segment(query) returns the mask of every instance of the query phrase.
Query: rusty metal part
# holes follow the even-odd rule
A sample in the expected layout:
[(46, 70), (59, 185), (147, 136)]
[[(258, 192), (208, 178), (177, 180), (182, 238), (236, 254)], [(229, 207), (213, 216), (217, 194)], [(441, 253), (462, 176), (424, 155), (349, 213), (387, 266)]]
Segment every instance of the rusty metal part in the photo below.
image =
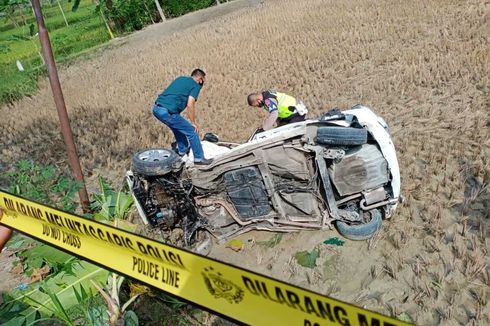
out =
[[(281, 217), (285, 218), (286, 215), (284, 209), (281, 204), (281, 199), (279, 193), (275, 191), (274, 182), (273, 184), (272, 174), (269, 167), (266, 163), (262, 163), (257, 165), (258, 168), (262, 176), (265, 186), (267, 192), (274, 208), (279, 214)], [(259, 157), (263, 162), (265, 162), (264, 152), (260, 150), (256, 150), (252, 153), (254, 153), (255, 157)]]
[(221, 243), (232, 237), (249, 232), (253, 230), (266, 231), (270, 231), (287, 233), (300, 231), (303, 229), (301, 228), (281, 228), (280, 230), (277, 228), (271, 228), (271, 227), (258, 224), (254, 224), (247, 226), (233, 231), (223, 235), (219, 236), (214, 235), (218, 242), (219, 243)]
[(337, 205), (340, 205), (345, 203), (353, 199), (355, 199), (362, 196), (361, 195), (360, 193), (356, 194), (355, 194), (344, 198), (338, 201), (337, 200)]
[(319, 219), (317, 215), (317, 217), (310, 218), (306, 218), (302, 216), (292, 216), (288, 215), (287, 217), (290, 221), (295, 222), (303, 222), (305, 223), (310, 222), (314, 222), (318, 223)]
[(367, 205), (371, 205), (375, 203), (380, 202), (386, 199), (387, 195), (386, 191), (385, 191), (384, 187), (380, 187), (378, 188), (373, 190), (362, 194), (365, 200), (365, 204)]
[(277, 224), (279, 224), (291, 226), (296, 226), (302, 228), (307, 228), (320, 229), (321, 227), (321, 225), (317, 223), (315, 224), (311, 224), (298, 222), (284, 221), (278, 220), (274, 222)]
[(391, 199), (381, 202), (368, 206), (365, 205), (365, 199), (361, 200), (360, 205), (361, 209), (365, 210), (366, 211), (371, 210), (371, 209), (386, 205), (392, 205), (397, 203), (398, 201), (398, 199)]
[(322, 218), (321, 225), (322, 229), (325, 225), (328, 225), (330, 229), (331, 225), (331, 222), (329, 222), (329, 218), (330, 216), (327, 209), (326, 211), (326, 209), (322, 211)]
[(325, 148), (323, 154), (324, 158), (330, 159), (334, 159), (338, 160), (342, 159), (345, 155), (345, 151), (341, 149), (329, 149)]
[(345, 220), (353, 222), (358, 221), (362, 221), (361, 215), (357, 212), (349, 210), (339, 209), (339, 217)]
[[(214, 199), (196, 198), (196, 203), (201, 206), (212, 206), (218, 204), (225, 208), (232, 217), (241, 227), (225, 234), (220, 235), (216, 235), (216, 232), (210, 231), (211, 234), (216, 238), (219, 243), (231, 237), (248, 232), (252, 230), (259, 230), (275, 232), (295, 232), (300, 231), (306, 228), (317, 229), (322, 229), (325, 227), (317, 223), (316, 224), (287, 221), (275, 220), (274, 217), (280, 217), (276, 214), (267, 216), (267, 219), (261, 219), (259, 223), (255, 220), (244, 221), (240, 219), (239, 215), (228, 201), (221, 199)], [(330, 223), (325, 224), (330, 227)]]
[(218, 204), (224, 207), (236, 222), (241, 225), (244, 226), (248, 225), (254, 222), (253, 220), (248, 221), (246, 222), (240, 219), (238, 212), (231, 206), (231, 204), (222, 199), (208, 199), (197, 198), (196, 203), (201, 206), (211, 206), (217, 204)]
[(329, 209), (330, 215), (334, 218), (339, 219), (338, 208), (337, 204), (334, 197), (332, 187), (328, 173), (325, 161), (321, 155), (318, 151), (315, 158), (317, 165), (318, 169), (321, 177), (326, 199)]
[(90, 211), (89, 197), (86, 188), (83, 175), (78, 156), (66, 108), (54, 58), (48, 33), (44, 21), (39, 0), (32, 0), (32, 5), (38, 25), (40, 42), (41, 42), (44, 60), (47, 68), (54, 101), (58, 112), (61, 130), (66, 147), (69, 161), (72, 171), (76, 179), (83, 184), (78, 192), (82, 208), (85, 213)]

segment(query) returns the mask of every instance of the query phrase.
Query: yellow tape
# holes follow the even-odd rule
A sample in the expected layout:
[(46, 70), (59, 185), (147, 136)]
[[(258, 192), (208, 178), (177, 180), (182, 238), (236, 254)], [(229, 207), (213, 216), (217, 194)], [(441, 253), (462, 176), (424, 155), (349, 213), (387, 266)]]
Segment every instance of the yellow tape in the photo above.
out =
[(87, 219), (58, 210), (0, 191), (0, 205), (4, 210), (0, 223), (87, 260), (199, 305), (213, 311), (250, 325), (297, 325), (310, 326), (333, 325), (406, 325), (404, 322), (353, 306), (258, 274), (211, 259)]

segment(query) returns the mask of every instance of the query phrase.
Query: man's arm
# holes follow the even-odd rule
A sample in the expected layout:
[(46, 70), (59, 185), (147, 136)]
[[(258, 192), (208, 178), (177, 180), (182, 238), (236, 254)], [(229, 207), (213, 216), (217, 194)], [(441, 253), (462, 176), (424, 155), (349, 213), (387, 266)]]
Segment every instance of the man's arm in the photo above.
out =
[(199, 125), (197, 124), (195, 107), (195, 103), (196, 101), (194, 97), (190, 96), (188, 98), (187, 104), (186, 111), (188, 114), (189, 119), (191, 123), (194, 127), (195, 128), (197, 133), (199, 133)]
[(263, 125), (262, 127), (264, 131), (272, 129), (273, 126), (277, 119), (278, 113), (278, 112), (279, 111), (275, 110), (271, 112), (270, 112), (267, 118), (264, 120)]
[(265, 107), (269, 113), (268, 117), (266, 119), (263, 123), (263, 127), (262, 127), (264, 131), (272, 129), (275, 122), (276, 122), (278, 115), (278, 108), (277, 101), (271, 98), (267, 99), (265, 99), (264, 104)]

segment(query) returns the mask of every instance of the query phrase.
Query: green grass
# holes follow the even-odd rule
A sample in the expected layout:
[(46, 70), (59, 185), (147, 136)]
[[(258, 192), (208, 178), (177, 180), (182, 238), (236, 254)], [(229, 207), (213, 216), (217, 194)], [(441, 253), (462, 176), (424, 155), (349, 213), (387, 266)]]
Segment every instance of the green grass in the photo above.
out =
[[(0, 77), (2, 81), (0, 85), (0, 103), (7, 103), (34, 94), (37, 90), (37, 77), (45, 72), (39, 53), (42, 52), (38, 36), (31, 36), (30, 29), (34, 28), (34, 34), (37, 33), (37, 24), (31, 10), (25, 10), (24, 15), (27, 25), (23, 23), (20, 13), (16, 17), (17, 22), (23, 26), (16, 28), (10, 19), (6, 17), (0, 18)], [(96, 12), (92, 0), (82, 0), (77, 12), (71, 12), (72, 3), (65, 0), (60, 0), (69, 26), (67, 26), (56, 3), (52, 6), (46, 5), (42, 8), (56, 62), (63, 62), (90, 48), (96, 47), (108, 41), (109, 36), (100, 17)], [(17, 59), (21, 62), (25, 71), (18, 71), (16, 64)]]

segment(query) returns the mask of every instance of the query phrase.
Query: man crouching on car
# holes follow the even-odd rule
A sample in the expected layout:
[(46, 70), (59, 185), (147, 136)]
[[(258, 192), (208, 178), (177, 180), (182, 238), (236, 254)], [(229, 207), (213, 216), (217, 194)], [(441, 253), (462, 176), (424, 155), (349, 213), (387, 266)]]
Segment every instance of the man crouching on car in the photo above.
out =
[[(212, 163), (212, 159), (205, 159), (203, 149), (199, 137), (199, 127), (196, 121), (195, 102), (196, 102), (201, 89), (204, 84), (206, 74), (200, 69), (195, 69), (190, 76), (181, 76), (175, 79), (157, 98), (152, 110), (155, 117), (170, 128), (174, 134), (176, 141), (179, 155), (183, 156), (188, 153), (191, 148), (194, 156), (194, 164), (199, 165), (207, 165)], [(189, 122), (179, 114), (188, 108)]]
[(288, 94), (277, 92), (273, 90), (267, 90), (260, 93), (253, 93), (247, 96), (248, 104), (253, 107), (262, 107), (270, 113), (263, 124), (262, 129), (265, 131), (271, 129), (276, 121), (278, 127), (291, 123), (303, 121), (306, 119), (307, 110), (303, 102), (296, 99)]

